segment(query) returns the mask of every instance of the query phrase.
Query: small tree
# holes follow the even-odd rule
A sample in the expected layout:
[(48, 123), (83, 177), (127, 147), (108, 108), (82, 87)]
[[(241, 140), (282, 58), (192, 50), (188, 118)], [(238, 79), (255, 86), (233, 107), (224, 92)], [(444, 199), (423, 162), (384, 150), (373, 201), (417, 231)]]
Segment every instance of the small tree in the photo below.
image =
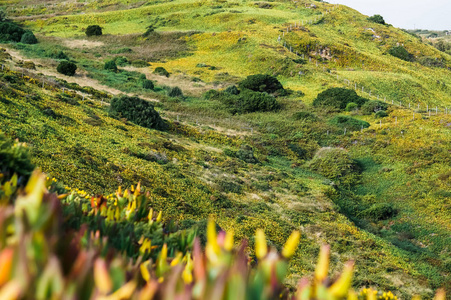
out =
[(26, 44), (34, 44), (38, 43), (38, 41), (34, 34), (30, 31), (26, 31), (22, 36), (20, 42)]
[(165, 69), (162, 67), (159, 67), (155, 68), (155, 69), (153, 73), (161, 76), (169, 77), (170, 73)]
[(403, 46), (396, 46), (389, 49), (388, 53), (393, 56), (403, 60), (406, 61), (410, 62), (413, 61), (413, 55), (408, 52)]
[(282, 84), (274, 77), (269, 75), (259, 74), (247, 76), (247, 78), (238, 83), (241, 89), (247, 89), (258, 92), (274, 93), (277, 92), (284, 91)]
[(110, 60), (110, 61), (105, 62), (104, 67), (105, 70), (111, 70), (109, 71), (117, 72), (118, 70), (116, 63), (114, 60)]
[(62, 74), (69, 76), (74, 76), (77, 68), (76, 64), (69, 61), (61, 61), (57, 67), (57, 71)]
[(148, 89), (153, 90), (154, 88), (154, 84), (151, 80), (145, 79), (144, 79), (142, 83), (142, 85), (144, 89)]
[(357, 104), (359, 107), (365, 103), (367, 99), (361, 97), (357, 95), (357, 94), (354, 90), (342, 88), (330, 88), (317, 95), (313, 102), (313, 106), (325, 106), (337, 109), (343, 110), (346, 108), (347, 104), (352, 102)]
[(168, 96), (175, 98), (183, 98), (184, 96), (182, 91), (179, 87), (175, 86), (176, 87), (171, 88), (168, 94)]
[(98, 25), (89, 25), (86, 30), (85, 33), (88, 37), (93, 36), (98, 36), (102, 35), (102, 28)]
[(375, 15), (374, 15), (368, 18), (367, 20), (372, 22), (384, 25), (386, 24), (382, 16), (378, 14), (377, 14)]

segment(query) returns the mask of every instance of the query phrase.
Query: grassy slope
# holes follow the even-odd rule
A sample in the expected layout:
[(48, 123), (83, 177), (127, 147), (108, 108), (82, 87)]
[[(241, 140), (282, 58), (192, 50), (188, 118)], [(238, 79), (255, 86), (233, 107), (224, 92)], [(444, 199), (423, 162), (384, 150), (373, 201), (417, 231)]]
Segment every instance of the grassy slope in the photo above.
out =
[[(445, 116), (409, 123), (410, 111), (394, 111), (380, 131), (372, 117), (363, 117), (374, 125), (362, 134), (345, 137), (326, 137), (325, 130), (335, 130), (324, 125), (327, 113), (315, 111), (321, 120), (313, 124), (286, 118), (297, 110), (311, 110), (295, 97), (281, 99), (285, 109), (279, 113), (255, 113), (243, 116), (231, 116), (219, 110), (217, 104), (193, 98), (183, 103), (164, 102), (160, 107), (167, 116), (183, 115), (185, 120), (198, 120), (207, 127), (187, 127), (167, 133), (160, 133), (110, 119), (98, 104), (69, 105), (55, 100), (55, 91), (50, 91), (34, 104), (16, 95), (7, 96), (15, 105), (2, 103), (2, 130), (9, 135), (31, 143), (37, 165), (66, 183), (93, 192), (110, 193), (119, 184), (128, 185), (140, 180), (152, 189), (156, 208), (164, 207), (169, 216), (179, 219), (203, 220), (209, 215), (216, 215), (222, 227), (236, 229), (238, 237), (249, 237), (256, 227), (266, 227), (272, 242), (278, 247), (292, 228), (302, 228), (306, 237), (292, 265), (294, 274), (313, 269), (312, 260), (321, 242), (332, 243), (336, 267), (347, 258), (355, 258), (358, 264), (357, 285), (376, 285), (393, 290), (428, 293), (428, 289), (446, 285), (449, 274), (449, 179), (446, 175), (450, 155), (444, 150), (449, 143), (446, 124), (451, 121)], [(152, 62), (150, 70), (161, 65), (180, 78), (200, 77), (205, 82), (235, 82), (240, 77), (259, 72), (276, 74), (286, 87), (304, 92), (303, 102), (308, 103), (321, 91), (330, 86), (343, 86), (343, 77), (392, 100), (433, 105), (448, 105), (451, 99), (448, 87), (451, 83), (448, 70), (423, 67), (417, 63), (408, 63), (385, 54), (389, 46), (402, 42), (411, 53), (444, 58), (449, 67), (450, 57), (418, 42), (416, 38), (391, 27), (368, 23), (363, 16), (343, 6), (326, 15), (320, 24), (306, 26), (309, 31), (295, 31), (288, 34), (287, 41), (295, 48), (310, 42), (332, 49), (337, 59), (315, 65), (318, 56), (311, 52), (313, 63), (298, 65), (291, 60), (294, 56), (276, 42), (276, 38), (287, 24), (311, 19), (317, 10), (298, 8), (289, 3), (272, 2), (273, 9), (259, 9), (251, 2), (203, 2), (177, 1), (144, 6), (136, 10), (116, 11), (126, 5), (116, 1), (104, 1), (103, 13), (98, 13), (95, 0), (84, 6), (52, 9), (74, 13), (81, 9), (87, 14), (26, 21), (27, 26), (34, 29), (42, 44), (26, 48), (29, 54), (39, 57), (39, 48), (57, 45), (72, 57), (84, 61), (80, 67), (90, 73), (102, 66), (100, 61), (116, 56), (110, 50), (128, 46), (133, 52), (118, 54), (134, 59), (141, 58)], [(366, 196), (364, 201), (393, 203), (401, 212), (395, 219), (364, 224), (360, 230), (338, 212), (341, 208), (328, 200), (339, 198), (324, 182), (322, 177), (293, 166), (304, 163), (285, 147), (287, 143), (296, 143), (312, 152), (320, 145), (337, 145), (345, 147), (365, 166), (362, 182), (354, 192)], [(168, 31), (200, 31), (202, 33), (180, 37), (179, 50), (166, 57), (153, 44), (139, 37), (148, 25), (157, 23), (159, 34), (168, 35)], [(67, 40), (85, 39), (81, 29), (92, 23), (101, 24), (107, 36), (96, 38), (104, 45), (84, 49), (83, 53), (62, 44)], [(252, 165), (223, 155), (224, 145), (237, 150), (242, 143), (252, 144), (262, 164)], [(211, 130), (213, 124), (239, 130), (245, 124), (251, 124), (258, 133), (243, 139), (226, 137)], [(137, 158), (152, 151), (166, 154), (170, 162), (162, 165)], [(54, 120), (41, 114), (47, 106), (64, 116)], [(221, 208), (218, 198), (217, 190), (233, 204), (230, 208)], [(17, 11), (17, 15), (51, 13), (34, 8), (28, 12)], [(314, 2), (322, 12), (333, 7), (329, 4)], [(244, 186), (241, 193), (227, 193), (234, 185)], [(270, 146), (276, 147), (282, 155), (268, 156)], [(199, 62), (214, 66), (217, 70), (195, 67)], [(369, 26), (382, 38), (373, 40)], [(96, 126), (89, 125), (91, 119), (102, 121)], [(307, 74), (301, 78), (294, 76), (300, 70)], [(19, 8), (26, 1), (15, 1)], [(31, 86), (31, 92), (42, 93)], [(393, 118), (400, 117), (396, 127)], [(117, 85), (117, 80), (104, 83)]]

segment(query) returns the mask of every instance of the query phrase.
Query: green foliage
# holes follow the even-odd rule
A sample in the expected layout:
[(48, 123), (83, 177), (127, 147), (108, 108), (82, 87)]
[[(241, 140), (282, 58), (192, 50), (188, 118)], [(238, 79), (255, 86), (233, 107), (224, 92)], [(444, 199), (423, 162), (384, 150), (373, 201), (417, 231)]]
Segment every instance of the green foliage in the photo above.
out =
[(76, 64), (72, 62), (64, 60), (59, 63), (57, 67), (57, 71), (62, 74), (69, 76), (74, 76), (77, 68)]
[(107, 70), (115, 72), (119, 71), (118, 70), (115, 60), (108, 60), (110, 61), (106, 61), (104, 65), (104, 69)]
[(257, 163), (259, 162), (254, 155), (254, 153), (253, 148), (249, 145), (243, 144), (240, 148), (236, 153), (236, 157), (248, 163)]
[(397, 215), (397, 209), (393, 208), (393, 205), (388, 203), (378, 203), (373, 205), (369, 208), (361, 212), (358, 216), (364, 218), (368, 218), (372, 220), (384, 220), (389, 219)]
[(154, 89), (154, 85), (153, 81), (146, 79), (144, 79), (142, 83), (142, 87), (145, 89), (149, 89), (152, 90)]
[(17, 25), (11, 22), (1, 22), (0, 25), (0, 41), (3, 42), (10, 42), (8, 41), (15, 42), (20, 42), (23, 35), (26, 31)]
[(98, 36), (102, 35), (102, 28), (98, 25), (90, 25), (86, 28), (85, 33), (88, 37), (93, 36)]
[(345, 127), (348, 132), (361, 130), (363, 128), (367, 128), (371, 125), (368, 122), (360, 120), (347, 116), (337, 115), (329, 120), (328, 122), (330, 125), (344, 129)]
[(170, 75), (170, 74), (167, 70), (162, 67), (159, 67), (155, 68), (155, 69), (153, 73), (161, 76), (169, 77)]
[(240, 92), (236, 86), (234, 85), (228, 87), (223, 91), (226, 93), (228, 93), (234, 95), (238, 95)]
[(329, 107), (335, 109), (343, 110), (346, 108), (347, 104), (352, 102), (357, 104), (359, 107), (363, 105), (368, 100), (357, 95), (357, 94), (354, 90), (342, 88), (330, 88), (317, 95), (313, 102), (313, 106), (324, 106)]
[(414, 60), (414, 59), (413, 55), (408, 52), (403, 46), (397, 46), (390, 48), (388, 51), (389, 54), (402, 60), (410, 62)]
[(367, 20), (372, 22), (384, 25), (386, 24), (382, 16), (377, 14), (372, 16), (368, 18), (367, 19)]
[(358, 109), (358, 104), (357, 104), (353, 102), (349, 102), (351, 103), (347, 103), (345, 110), (345, 111), (349, 112), (354, 111)]
[(280, 105), (274, 97), (266, 93), (252, 91), (252, 90), (245, 89), (241, 91), (239, 95), (234, 95), (227, 93), (221, 93), (217, 95), (220, 101), (224, 103), (229, 109), (231, 113), (247, 113), (261, 111), (275, 111), (279, 109)]
[(386, 111), (380, 110), (381, 111), (377, 111), (375, 114), (375, 118), (383, 118), (388, 116), (388, 113)]
[(318, 150), (312, 160), (307, 163), (308, 168), (317, 172), (330, 179), (335, 180), (339, 180), (343, 182), (343, 183), (347, 183), (355, 181), (356, 177), (360, 172), (361, 170), (359, 166), (356, 161), (351, 158), (346, 150), (341, 148), (336, 148), (326, 147)]
[(11, 178), (14, 174), (18, 174), (21, 184), (25, 183), (28, 179), (29, 176), (34, 169), (34, 165), (32, 164), (28, 149), (25, 144), (17, 142), (14, 143), (4, 135), (5, 134), (0, 133), (0, 173), (4, 175), (0, 177), (0, 183)]
[(248, 89), (257, 92), (265, 92), (269, 94), (277, 93), (281, 94), (285, 92), (282, 85), (275, 77), (269, 75), (259, 74), (247, 76), (247, 78), (239, 82), (240, 89)]
[(362, 105), (360, 111), (361, 109), (362, 114), (366, 115), (370, 115), (379, 111), (385, 111), (387, 110), (389, 105), (386, 103), (381, 101), (377, 101), (371, 100), (372, 101), (367, 101), (366, 103)]
[(184, 98), (183, 92), (182, 91), (179, 87), (175, 86), (176, 87), (172, 87), (169, 91), (168, 95), (169, 97), (178, 98)]
[(38, 41), (34, 34), (30, 31), (26, 31), (22, 36), (20, 42), (26, 44), (34, 44), (38, 43)]
[(138, 125), (149, 128), (160, 130), (165, 130), (167, 127), (166, 123), (163, 120), (150, 102), (141, 99), (137, 97), (131, 97), (123, 95), (123, 96), (112, 98), (110, 105), (110, 114), (115, 117), (125, 118), (130, 121)]
[(296, 120), (300, 120), (309, 121), (313, 122), (318, 120), (318, 117), (314, 114), (310, 112), (306, 111), (301, 111), (294, 114), (293, 117)]

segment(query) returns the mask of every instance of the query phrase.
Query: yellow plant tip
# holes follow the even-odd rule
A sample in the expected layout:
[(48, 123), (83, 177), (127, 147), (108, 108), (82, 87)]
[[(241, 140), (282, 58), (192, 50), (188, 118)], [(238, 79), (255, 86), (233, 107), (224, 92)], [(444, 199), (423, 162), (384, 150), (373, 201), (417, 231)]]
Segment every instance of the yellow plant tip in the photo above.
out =
[(266, 256), (268, 250), (267, 249), (267, 244), (265, 235), (263, 230), (261, 229), (257, 229), (255, 239), (255, 252), (258, 259), (261, 259)]
[(347, 300), (358, 300), (358, 296), (356, 292), (353, 290), (349, 290), (347, 298)]
[(170, 265), (171, 267), (175, 266), (180, 263), (183, 257), (183, 255), (180, 251), (176, 256), (171, 262)]
[(58, 199), (60, 200), (65, 198), (70, 194), (65, 193), (67, 194), (62, 194), (57, 196)]
[(446, 293), (444, 289), (442, 288), (440, 289), (438, 289), (435, 296), (434, 300), (445, 300), (446, 298)]
[(215, 222), (211, 219), (210, 219), (207, 226), (207, 246), (209, 246), (212, 251), (217, 254), (219, 254), (220, 250), (220, 248), (218, 244), (217, 239), (216, 227)]
[(372, 290), (374, 289), (369, 288), (367, 291), (367, 300), (375, 300), (378, 298), (376, 297), (377, 291)]
[(160, 211), (156, 219), (157, 222), (161, 222), (162, 218), (162, 211)]
[(110, 292), (113, 286), (110, 276), (109, 276), (106, 263), (104, 259), (99, 258), (95, 261), (94, 266), (94, 279), (96, 287), (98, 288), (101, 293), (105, 295), (106, 294)]
[(15, 281), (10, 281), (2, 287), (0, 289), (0, 299), (5, 300), (14, 300), (19, 299), (21, 292), (21, 286), (19, 282)]
[(134, 192), (134, 185), (131, 185), (131, 189), (130, 187), (131, 192)]
[(282, 255), (286, 258), (291, 258), (294, 254), (299, 244), (300, 239), (301, 235), (299, 231), (293, 231), (292, 233), (285, 244), (283, 249), (282, 251)]
[(330, 246), (328, 245), (323, 245), (320, 250), (320, 252), (318, 262), (315, 271), (315, 279), (320, 282), (324, 280), (327, 276), (329, 267), (329, 262)]
[(158, 289), (158, 283), (155, 281), (151, 281), (147, 283), (145, 287), (141, 290), (138, 300), (146, 300), (153, 299)]
[(14, 250), (11, 248), (5, 248), (0, 254), (0, 286), (9, 281), (11, 272), (14, 253)]
[(344, 269), (341, 275), (337, 281), (335, 281), (329, 289), (329, 292), (334, 296), (338, 298), (344, 297), (348, 291), (351, 285), (352, 275), (353, 275), (354, 263), (353, 261), (348, 261), (345, 265)]
[(140, 266), (141, 276), (142, 274), (143, 279), (147, 282), (149, 281), (151, 277), (148, 268), (148, 264), (149, 266), (150, 261), (144, 261)]
[(226, 234), (224, 244), (224, 249), (228, 251), (231, 251), (233, 249), (234, 241), (234, 233), (231, 229), (230, 231), (227, 231)]

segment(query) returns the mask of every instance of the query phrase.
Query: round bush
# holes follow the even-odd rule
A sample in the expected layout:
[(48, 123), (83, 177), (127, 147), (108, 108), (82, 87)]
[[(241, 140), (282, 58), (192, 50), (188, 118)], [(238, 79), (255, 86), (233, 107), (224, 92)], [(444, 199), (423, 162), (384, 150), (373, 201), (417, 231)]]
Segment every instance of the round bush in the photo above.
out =
[(244, 89), (238, 96), (230, 95), (229, 99), (233, 107), (231, 107), (233, 113), (246, 113), (260, 111), (274, 111), (280, 108), (280, 105), (274, 97), (266, 93), (257, 92), (250, 90)]
[(349, 112), (354, 111), (357, 109), (358, 109), (358, 105), (356, 103), (352, 102), (351, 102), (347, 104), (345, 110), (345, 111)]
[(116, 97), (111, 100), (110, 107), (110, 115), (114, 117), (122, 117), (136, 124), (144, 127), (156, 129), (163, 130), (167, 128), (166, 124), (159, 114), (154, 108), (150, 102), (143, 100), (135, 96), (131, 97), (127, 96), (123, 96), (119, 97)]
[(144, 89), (148, 89), (153, 90), (154, 88), (154, 83), (150, 80), (146, 79), (144, 80), (143, 81), (142, 86)]
[(413, 55), (408, 52), (403, 46), (397, 46), (389, 49), (388, 53), (393, 56), (403, 60), (406, 61), (410, 62), (413, 61)]
[(182, 90), (178, 87), (176, 86), (172, 88), (171, 88), (168, 94), (169, 97), (178, 98), (182, 98), (184, 97), (183, 94)]
[(376, 112), (381, 111), (386, 111), (388, 107), (388, 104), (384, 102), (380, 101), (375, 101), (371, 100), (362, 105), (361, 110), (362, 114), (366, 115), (370, 115)]
[(155, 68), (155, 69), (153, 73), (161, 76), (169, 77), (170, 73), (165, 69), (162, 67), (159, 67)]
[(105, 62), (104, 67), (105, 70), (111, 70), (109, 71), (117, 72), (118, 70), (116, 63), (114, 60), (110, 60), (110, 61)]
[(259, 74), (247, 76), (247, 78), (239, 82), (240, 89), (248, 89), (253, 91), (260, 92), (272, 93), (284, 91), (282, 84), (274, 77), (269, 75)]
[(22, 36), (20, 42), (26, 44), (34, 44), (38, 43), (38, 41), (34, 34), (30, 31), (26, 31)]
[(361, 129), (362, 128), (367, 128), (371, 125), (368, 122), (360, 120), (347, 116), (342, 116), (338, 115), (329, 120), (329, 124), (336, 127), (344, 129), (345, 127), (348, 132), (353, 131), (357, 131)]
[(98, 36), (102, 35), (102, 28), (98, 25), (89, 25), (86, 30), (85, 33), (88, 37), (93, 36)]
[(315, 106), (325, 106), (330, 107), (336, 109), (344, 110), (346, 108), (347, 104), (352, 102), (357, 104), (359, 107), (364, 104), (368, 100), (357, 95), (357, 94), (354, 90), (342, 88), (330, 88), (317, 95), (316, 99), (314, 99), (313, 104)]
[(5, 42), (9, 41), (16, 42), (20, 42), (22, 36), (25, 32), (26, 31), (14, 23), (6, 22), (2, 22), (4, 23), (0, 23), (0, 41), (4, 41)]
[(386, 24), (385, 21), (381, 15), (375, 14), (377, 15), (374, 15), (366, 19), (368, 20), (372, 22), (373, 22), (384, 25)]
[(348, 153), (345, 149), (339, 148), (326, 147), (318, 150), (314, 157), (307, 165), (310, 169), (317, 172), (326, 177), (330, 179), (338, 179), (345, 176), (357, 174), (361, 171), (357, 163), (350, 157)]
[(240, 93), (238, 89), (235, 85), (234, 85), (227, 87), (224, 91), (224, 92), (234, 95), (238, 95)]
[(62, 74), (69, 76), (74, 76), (77, 68), (76, 64), (69, 61), (61, 61), (58, 65), (57, 67), (57, 71)]
[(382, 110), (377, 112), (376, 111), (375, 116), (377, 118), (383, 118), (388, 116), (388, 113), (385, 111)]

